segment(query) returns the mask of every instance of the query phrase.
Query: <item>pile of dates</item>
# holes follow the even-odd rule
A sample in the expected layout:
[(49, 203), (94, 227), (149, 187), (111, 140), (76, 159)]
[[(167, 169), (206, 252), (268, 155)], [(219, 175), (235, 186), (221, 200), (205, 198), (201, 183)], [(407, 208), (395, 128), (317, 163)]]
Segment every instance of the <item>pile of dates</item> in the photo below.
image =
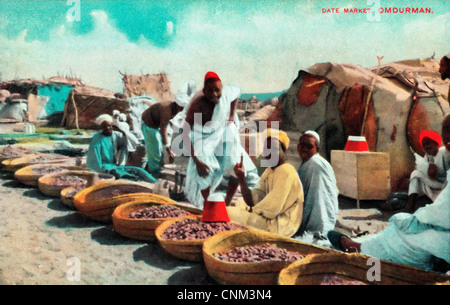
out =
[(33, 157), (33, 162), (36, 163), (41, 162), (58, 160), (63, 159), (67, 159), (67, 157), (58, 155), (39, 155), (34, 158)]
[(13, 158), (17, 158), (22, 157), (26, 155), (35, 153), (37, 153), (29, 149), (22, 147), (19, 146), (19, 147), (9, 145), (1, 151), (0, 156), (2, 158), (7, 158), (5, 159)]
[(222, 253), (214, 253), (213, 256), (221, 260), (226, 262), (247, 263), (263, 262), (272, 261), (281, 261), (292, 262), (303, 259), (303, 256), (298, 253), (294, 251), (289, 251), (286, 249), (278, 247), (273, 244), (267, 244), (265, 245), (257, 245), (253, 246), (237, 247), (229, 251)]
[(68, 175), (64, 176), (57, 176), (52, 184), (56, 186), (73, 187), (80, 187), (87, 186), (87, 180), (79, 177), (77, 176), (73, 176)]
[(55, 166), (47, 166), (45, 167), (33, 169), (33, 172), (36, 174), (41, 175), (45, 175), (53, 173), (60, 172), (67, 170), (67, 168)]
[(79, 192), (83, 190), (84, 189), (86, 188), (82, 186), (80, 187), (78, 187), (74, 188), (67, 193), (67, 197), (72, 198)]
[(242, 226), (235, 224), (227, 222), (204, 222), (200, 220), (192, 219), (186, 219), (181, 221), (176, 222), (167, 228), (164, 232), (162, 238), (166, 240), (196, 240), (205, 239), (217, 233), (222, 231), (235, 230), (245, 230), (246, 228)]
[(173, 206), (167, 205), (163, 205), (161, 206), (157, 206), (147, 207), (133, 211), (128, 217), (134, 219), (146, 219), (167, 218), (171, 218), (184, 216), (188, 216), (189, 213)]

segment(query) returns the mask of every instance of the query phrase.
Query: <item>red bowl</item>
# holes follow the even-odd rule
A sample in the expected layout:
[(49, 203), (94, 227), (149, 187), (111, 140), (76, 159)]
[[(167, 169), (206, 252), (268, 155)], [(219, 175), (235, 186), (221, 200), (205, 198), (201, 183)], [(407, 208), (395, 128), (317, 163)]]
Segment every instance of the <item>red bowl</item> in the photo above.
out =
[(365, 137), (361, 136), (349, 136), (345, 148), (346, 151), (361, 151), (361, 152), (365, 151), (369, 151), (367, 142), (366, 141)]
[(226, 222), (230, 222), (230, 220), (226, 209), (225, 202), (223, 201), (214, 202), (212, 201), (206, 201), (204, 207), (202, 217), (202, 221), (207, 222), (216, 222), (221, 221)]

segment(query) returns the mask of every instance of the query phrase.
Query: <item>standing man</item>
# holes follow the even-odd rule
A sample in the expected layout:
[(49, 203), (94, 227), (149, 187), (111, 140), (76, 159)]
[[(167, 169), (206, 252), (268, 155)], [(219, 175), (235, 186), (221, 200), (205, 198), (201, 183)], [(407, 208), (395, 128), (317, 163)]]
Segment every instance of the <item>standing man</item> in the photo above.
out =
[(147, 170), (153, 175), (157, 177), (160, 175), (161, 169), (163, 166), (163, 155), (165, 149), (169, 156), (169, 162), (174, 163), (174, 154), (171, 149), (167, 130), (169, 122), (172, 119), (187, 105), (186, 100), (180, 99), (176, 99), (176, 101), (164, 101), (153, 104), (146, 110), (142, 113), (142, 131), (144, 136), (147, 154)]
[[(243, 156), (243, 161), (245, 165), (248, 185), (253, 188), (259, 180), (256, 168), (250, 158), (241, 145), (238, 130), (239, 121), (236, 112), (237, 101), (241, 93), (240, 87), (233, 85), (223, 86), (218, 74), (210, 71), (205, 74), (203, 90), (194, 96), (188, 108), (182, 130), (183, 145), (186, 149), (185, 153), (191, 156), (187, 167), (185, 193), (190, 202), (201, 209), (210, 193), (214, 192), (224, 178), (229, 179), (234, 176), (233, 168)], [(226, 201), (230, 200), (238, 185), (237, 179), (233, 179), (228, 185)]]
[(326, 237), (327, 232), (334, 229), (337, 219), (339, 210), (338, 199), (339, 194), (333, 169), (329, 162), (322, 157), (318, 152), (320, 141), (319, 135), (313, 131), (307, 131), (300, 137), (297, 149), (299, 155), (303, 162), (298, 171), (300, 179), (303, 185), (304, 193), (304, 206), (302, 222), (298, 233), (302, 235), (305, 231), (310, 232), (316, 237)]

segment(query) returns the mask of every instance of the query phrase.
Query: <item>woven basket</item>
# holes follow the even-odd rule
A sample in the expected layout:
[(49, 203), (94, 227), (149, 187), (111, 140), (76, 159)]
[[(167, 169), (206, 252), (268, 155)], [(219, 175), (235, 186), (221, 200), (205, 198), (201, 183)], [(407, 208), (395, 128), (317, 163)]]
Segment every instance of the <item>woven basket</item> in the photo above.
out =
[[(12, 159), (5, 160), (1, 163), (4, 165), (3, 170), (11, 172), (14, 172), (22, 168), (30, 165), (39, 164), (67, 163), (72, 165), (76, 165), (75, 164), (76, 159), (61, 155), (52, 154), (46, 153), (38, 153), (40, 154), (28, 155), (23, 157)], [(42, 158), (47, 158), (43, 161)]]
[(33, 186), (38, 186), (38, 179), (46, 174), (38, 174), (38, 170), (43, 168), (54, 167), (55, 171), (53, 173), (66, 171), (73, 170), (83, 170), (83, 168), (78, 166), (61, 164), (57, 163), (58, 164), (38, 164), (26, 166), (16, 171), (14, 174), (15, 179), (26, 185)]
[[(76, 189), (78, 189), (75, 187), (68, 187), (61, 190), (60, 195), (61, 201), (63, 204), (64, 205), (70, 208), (75, 209), (74, 202), (74, 197), (76, 194), (76, 193), (72, 195), (72, 192)], [(85, 188), (83, 187), (78, 190), (78, 192)]]
[[(166, 197), (152, 193), (153, 185), (148, 183), (127, 181), (123, 180), (118, 180), (116, 181), (102, 182), (98, 183), (79, 192), (74, 196), (73, 201), (74, 206), (78, 211), (81, 214), (91, 219), (101, 222), (109, 223), (112, 222), (112, 215), (116, 207), (122, 204), (139, 200), (146, 201), (158, 200), (172, 203), (173, 201)], [(130, 186), (134, 188), (134, 192), (120, 193), (125, 191), (130, 188)], [(106, 197), (105, 196), (104, 191), (110, 194)], [(114, 195), (113, 189), (119, 195)]]
[(0, 151), (0, 162), (2, 162), (6, 160), (10, 160), (22, 157), (29, 155), (33, 155), (38, 154), (38, 153), (30, 149), (20, 146), (12, 146), (10, 145), (1, 150)]
[(335, 253), (313, 255), (309, 256), (303, 260), (295, 262), (290, 265), (279, 273), (278, 285), (319, 285), (325, 275), (334, 275), (345, 281), (359, 281), (368, 284), (391, 285), (418, 285), (444, 283), (449, 281), (449, 277), (439, 273), (431, 272), (408, 266), (385, 261), (380, 261), (380, 281), (375, 280), (371, 281), (368, 279), (368, 275), (373, 276), (373, 271), (374, 263), (368, 262), (369, 256), (354, 253), (348, 254), (339, 252)]
[(203, 257), (207, 271), (212, 278), (219, 284), (258, 285), (272, 285), (277, 284), (278, 275), (281, 270), (291, 264), (291, 262), (276, 261), (270, 262), (255, 262), (245, 263), (225, 262), (213, 256), (214, 253), (221, 253), (229, 251), (237, 247), (254, 246), (263, 245), (268, 243), (277, 245), (277, 247), (296, 252), (305, 257), (308, 255), (319, 253), (328, 253), (332, 250), (305, 243), (261, 230), (253, 229), (242, 231), (228, 231), (219, 233), (206, 240), (203, 246)]
[(2, 166), (2, 170), (5, 171), (10, 172), (14, 172), (23, 167), (29, 165), (19, 166), (13, 166), (12, 163), (18, 159), (23, 159), (21, 158), (27, 157), (31, 158), (33, 156), (37, 156), (40, 154), (34, 153), (36, 154), (32, 154), (25, 156), (13, 158), (5, 159), (1, 161)]
[(203, 257), (202, 249), (204, 243), (208, 238), (203, 239), (191, 240), (167, 240), (162, 238), (163, 233), (168, 227), (177, 222), (183, 220), (187, 218), (194, 219), (201, 221), (201, 215), (191, 217), (186, 217), (182, 219), (177, 219), (164, 221), (161, 225), (156, 228), (155, 233), (156, 238), (161, 247), (168, 253), (172, 256), (182, 260), (190, 261), (195, 262), (203, 262)]
[(162, 238), (163, 233), (168, 227), (176, 222), (187, 218), (194, 219), (201, 219), (199, 215), (194, 217), (187, 217), (180, 219), (167, 220), (162, 223), (156, 228), (155, 233), (156, 238), (160, 246), (169, 254), (174, 257), (179, 259), (184, 260), (195, 262), (201, 262), (203, 259), (202, 254), (202, 250), (203, 244), (206, 239), (191, 240), (182, 241), (184, 240), (166, 240)]
[(173, 218), (136, 219), (129, 218), (130, 213), (139, 209), (160, 205), (165, 205), (170, 204), (185, 211), (187, 209), (180, 205), (176, 204), (168, 198), (166, 200), (155, 196), (155, 200), (134, 201), (120, 205), (115, 209), (112, 215), (113, 227), (116, 232), (125, 237), (138, 240), (151, 242), (155, 241), (155, 229), (163, 222), (167, 220), (182, 219), (195, 215), (201, 215), (201, 210), (198, 210), (196, 214), (191, 211), (193, 210), (187, 211), (190, 215)]
[(104, 180), (110, 181), (115, 180), (114, 176), (109, 174), (90, 172), (92, 171), (87, 171), (81, 170), (83, 171), (67, 171), (56, 173), (50, 174), (43, 176), (38, 179), (38, 187), (41, 192), (45, 195), (52, 197), (60, 197), (61, 191), (66, 188), (71, 186), (70, 184), (62, 185), (54, 185), (55, 182), (58, 177), (67, 176), (76, 176), (83, 179), (87, 179), (93, 175), (97, 174), (99, 179)]

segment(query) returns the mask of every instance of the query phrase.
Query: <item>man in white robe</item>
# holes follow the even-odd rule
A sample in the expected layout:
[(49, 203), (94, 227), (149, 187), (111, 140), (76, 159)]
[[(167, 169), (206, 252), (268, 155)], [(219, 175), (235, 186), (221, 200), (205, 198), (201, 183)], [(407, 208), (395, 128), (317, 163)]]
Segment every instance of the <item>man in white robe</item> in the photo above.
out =
[(327, 232), (334, 229), (337, 219), (339, 210), (338, 197), (339, 194), (333, 169), (329, 162), (322, 157), (318, 152), (320, 137), (315, 131), (307, 131), (300, 137), (297, 150), (303, 162), (298, 171), (300, 179), (303, 185), (304, 195), (304, 209), (302, 222), (298, 234), (301, 235), (307, 231), (317, 237), (326, 237)]
[[(392, 216), (389, 220), (391, 224), (384, 230), (379, 233), (369, 237), (360, 243), (353, 241), (348, 237), (336, 231), (329, 231), (328, 238), (334, 247), (345, 252), (357, 252), (395, 263), (408, 265), (427, 270), (435, 270), (435, 261), (442, 260), (447, 264), (450, 264), (450, 185), (448, 182), (434, 202), (418, 209), (414, 214), (404, 213), (399, 213)], [(445, 149), (450, 153), (450, 114), (447, 114), (442, 125), (442, 137)], [(446, 173), (447, 182), (450, 178), (450, 168)], [(445, 272), (448, 270), (438, 270)]]
[[(190, 203), (202, 209), (207, 197), (215, 191), (220, 184), (226, 173), (232, 174), (233, 168), (242, 156), (246, 165), (246, 175), (250, 188), (254, 187), (259, 179), (256, 168), (241, 145), (237, 127), (238, 119), (235, 109), (237, 101), (241, 93), (240, 87), (233, 85), (222, 86), (221, 80), (215, 72), (207, 72), (205, 77), (203, 90), (197, 93), (189, 104), (182, 130), (183, 146), (186, 154), (190, 156), (186, 174), (186, 183), (184, 191)], [(227, 190), (227, 194), (234, 193), (237, 182), (231, 187)]]
[(401, 212), (414, 212), (417, 199), (422, 196), (428, 197), (431, 201), (435, 200), (444, 187), (446, 182), (446, 172), (450, 167), (450, 162), (449, 153), (444, 147), (440, 147), (441, 143), (441, 137), (437, 132), (430, 130), (423, 130), (420, 135), (420, 143), (425, 152), (424, 158), (415, 153), (416, 165), (416, 169), (411, 173), (408, 191), (408, 201), (406, 207)]

